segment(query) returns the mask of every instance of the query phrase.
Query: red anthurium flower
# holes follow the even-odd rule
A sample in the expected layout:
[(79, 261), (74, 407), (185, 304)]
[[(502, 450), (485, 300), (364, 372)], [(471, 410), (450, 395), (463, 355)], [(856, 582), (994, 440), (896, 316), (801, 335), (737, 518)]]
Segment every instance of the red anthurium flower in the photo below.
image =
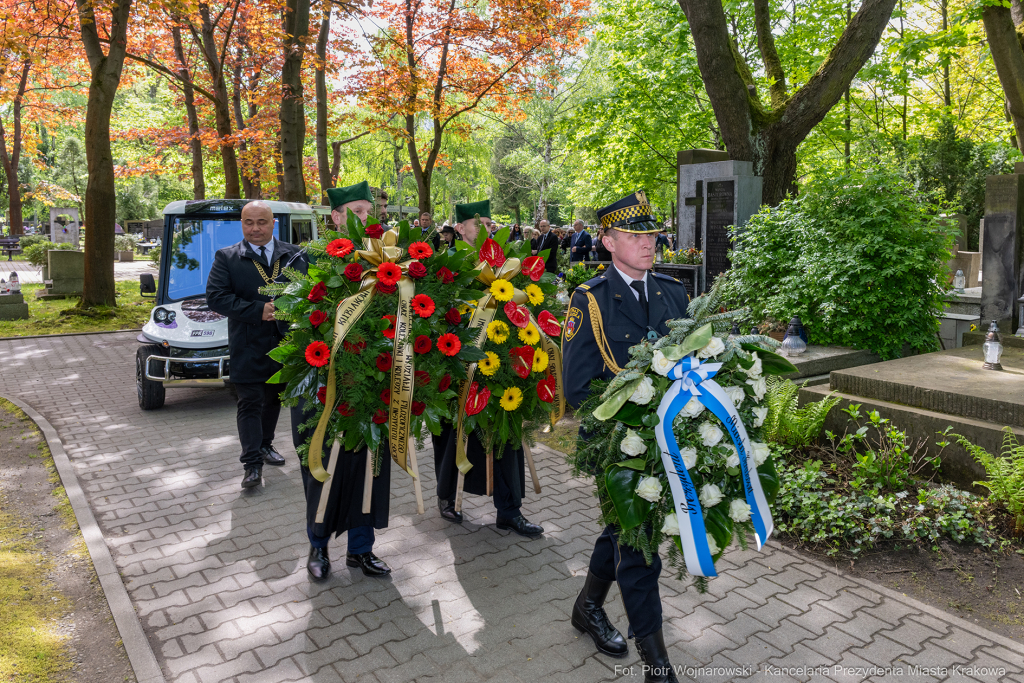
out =
[(553, 337), (557, 337), (561, 335), (561, 327), (557, 319), (553, 314), (546, 310), (540, 312), (537, 318), (538, 324), (543, 332), (549, 336)]
[(375, 286), (377, 290), (384, 294), (394, 294), (398, 286), (393, 284), (391, 285), (386, 284), (382, 281), (378, 280)]
[(425, 402), (413, 401), (411, 408), (412, 414), (418, 416), (422, 414), (425, 410), (426, 406)]
[(422, 318), (430, 317), (435, 312), (435, 303), (427, 294), (417, 294), (410, 301), (412, 310)]
[(313, 327), (317, 327), (322, 324), (327, 320), (328, 316), (325, 312), (318, 310), (314, 310), (309, 317), (310, 322)]
[(529, 277), (532, 281), (536, 282), (540, 280), (545, 271), (545, 261), (539, 256), (530, 256), (523, 260), (521, 267), (521, 272)]
[(509, 301), (504, 305), (503, 309), (509, 321), (518, 328), (525, 329), (529, 323), (529, 311), (523, 306), (518, 305), (513, 301)]
[(492, 239), (488, 238), (481, 247), (479, 255), (481, 260), (492, 266), (492, 268), (499, 268), (506, 260), (504, 253), (500, 245)]
[(411, 262), (407, 268), (407, 272), (410, 278), (416, 279), (420, 279), (426, 276), (428, 268), (418, 261)]
[[(451, 384), (451, 377), (449, 374), (445, 374), (442, 378), (439, 383), (438, 390), (441, 392), (447, 391)], [(439, 343), (440, 346), (440, 340)]]
[(378, 280), (382, 282), (386, 285), (395, 285), (400, 279), (402, 275), (402, 270), (396, 263), (384, 262), (378, 266), (377, 274)]
[(466, 402), (466, 411), (467, 415), (475, 415), (481, 412), (486, 406), (491, 396), (490, 390), (485, 386), (481, 388), (477, 382), (473, 382), (470, 387)]
[(332, 241), (326, 246), (326, 251), (329, 255), (340, 258), (348, 255), (354, 250), (354, 246), (351, 240), (340, 238)]
[(356, 282), (361, 279), (363, 268), (359, 263), (349, 263), (344, 270), (344, 276), (352, 282)]
[(315, 367), (321, 367), (325, 365), (329, 362), (330, 348), (323, 341), (314, 341), (306, 347), (305, 353), (305, 357), (308, 363)]
[(554, 400), (556, 386), (556, 382), (555, 378), (549, 375), (547, 378), (538, 382), (536, 390), (540, 400), (551, 404)]
[(393, 315), (386, 315), (381, 318), (389, 321), (389, 327), (382, 332), (385, 337), (389, 339), (394, 339), (396, 332), (395, 328), (396, 322), (396, 317)]
[(317, 400), (322, 404), (326, 404), (326, 400), (327, 386), (322, 386), (318, 389), (317, 396)]
[(454, 333), (447, 333), (440, 336), (437, 343), (439, 349), (443, 355), (451, 357), (459, 353), (461, 349), (461, 341)]
[(343, 341), (343, 347), (345, 352), (359, 355), (365, 349), (367, 344), (364, 340), (361, 339), (354, 342), (347, 340)]
[(410, 256), (415, 259), (421, 259), (428, 258), (433, 255), (433, 250), (430, 245), (424, 242), (418, 241), (410, 244), (408, 250)]
[(378, 409), (371, 420), (376, 424), (384, 424), (388, 421), (389, 417), (388, 411), (384, 409)]
[(380, 372), (385, 372), (391, 369), (393, 361), (391, 353), (386, 351), (379, 354), (376, 359), (376, 366)]
[(437, 279), (441, 280), (445, 284), (452, 284), (457, 273), (454, 273), (446, 267), (441, 267), (436, 274)]
[(314, 286), (307, 297), (310, 302), (317, 303), (323, 300), (327, 292), (327, 288), (324, 282), (320, 281)]
[(382, 390), (380, 394), (380, 400), (386, 404), (391, 404), (391, 391), (389, 387)]
[(446, 322), (452, 325), (457, 325), (461, 323), (461, 315), (457, 308), (452, 308), (446, 313), (445, 318)]
[(413, 348), (416, 354), (423, 354), (428, 352), (432, 347), (432, 342), (428, 335), (418, 335), (414, 341)]
[(337, 412), (344, 417), (353, 416), (354, 412), (346, 402), (341, 402), (337, 407)]
[(382, 237), (384, 232), (383, 228), (378, 224), (372, 224), (366, 226), (365, 231), (366, 235), (371, 238), (378, 239)]
[(509, 354), (512, 359), (512, 366), (514, 371), (520, 378), (524, 379), (528, 377), (532, 370), (532, 366), (534, 353), (534, 348), (527, 346), (510, 348)]
[(421, 387), (425, 386), (430, 383), (431, 378), (428, 372), (424, 371), (415, 371), (414, 373), (416, 386)]

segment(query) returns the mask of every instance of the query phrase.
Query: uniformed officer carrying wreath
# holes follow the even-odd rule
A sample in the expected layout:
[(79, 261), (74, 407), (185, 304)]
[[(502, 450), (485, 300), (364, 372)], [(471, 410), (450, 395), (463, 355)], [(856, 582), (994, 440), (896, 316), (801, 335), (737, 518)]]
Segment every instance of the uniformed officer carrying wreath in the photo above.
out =
[[(652, 272), (658, 227), (644, 192), (639, 191), (597, 212), (606, 234), (602, 239), (614, 265), (575, 290), (565, 322), (563, 340), (563, 372), (566, 400), (576, 408), (588, 397), (592, 379), (610, 380), (629, 360), (628, 349), (644, 339), (668, 334), (667, 320), (686, 317), (688, 298), (684, 285), (673, 278)], [(646, 682), (677, 681), (670, 666), (662, 632), (662, 609), (658, 586), (662, 563), (656, 552), (649, 566), (642, 553), (624, 544), (620, 546), (614, 526), (607, 526), (596, 541), (585, 584), (574, 605), (571, 619), (573, 626), (591, 636), (600, 652), (617, 658), (629, 654), (625, 639), (610, 622), (602, 606), (613, 582), (618, 582), (629, 624), (629, 632), (647, 669)]]

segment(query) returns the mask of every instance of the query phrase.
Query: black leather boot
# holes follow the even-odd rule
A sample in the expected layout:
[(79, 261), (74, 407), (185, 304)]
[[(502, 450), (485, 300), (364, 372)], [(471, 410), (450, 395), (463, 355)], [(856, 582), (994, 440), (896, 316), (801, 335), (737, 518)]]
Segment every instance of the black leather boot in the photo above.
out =
[(663, 637), (663, 632), (660, 628), (657, 632), (642, 638), (635, 638), (635, 644), (642, 662), (645, 683), (679, 683), (670, 662)]
[(577, 630), (589, 634), (600, 652), (612, 657), (621, 658), (628, 654), (628, 647), (622, 635), (610, 622), (603, 608), (603, 604), (613, 582), (599, 579), (588, 572), (584, 586), (575, 603), (572, 612), (571, 623)]

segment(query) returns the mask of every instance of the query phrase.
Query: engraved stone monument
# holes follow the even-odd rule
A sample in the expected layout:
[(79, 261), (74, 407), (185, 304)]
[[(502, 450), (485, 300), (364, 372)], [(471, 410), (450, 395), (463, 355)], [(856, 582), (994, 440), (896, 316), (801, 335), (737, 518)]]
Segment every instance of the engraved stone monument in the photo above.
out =
[[(52, 207), (50, 210), (50, 240), (56, 244), (67, 243), (73, 244), (76, 249), (80, 247), (79, 230), (80, 226), (78, 209), (70, 207)], [(70, 220), (58, 221), (58, 217), (63, 215), (70, 217)]]
[(1024, 259), (1024, 175), (1011, 174), (987, 177), (982, 244), (982, 278), (981, 321), (997, 320), (1000, 332), (1012, 334), (1021, 322), (1017, 320), (1016, 301), (1021, 295), (1024, 284), (1024, 269), (1021, 264)]

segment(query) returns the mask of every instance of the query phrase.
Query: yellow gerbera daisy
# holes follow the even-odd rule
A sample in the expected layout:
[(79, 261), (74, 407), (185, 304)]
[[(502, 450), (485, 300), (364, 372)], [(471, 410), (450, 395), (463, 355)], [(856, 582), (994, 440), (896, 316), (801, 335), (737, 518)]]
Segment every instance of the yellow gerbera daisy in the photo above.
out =
[(486, 354), (487, 358), (481, 359), (478, 363), (478, 368), (483, 375), (487, 376), (491, 376), (495, 374), (501, 365), (498, 355), (493, 352), (489, 351)]
[(539, 332), (531, 322), (526, 328), (519, 330), (518, 335), (519, 339), (525, 343), (531, 345), (536, 344), (540, 338)]
[(549, 362), (549, 357), (546, 351), (542, 349), (535, 349), (532, 366), (532, 371), (536, 373), (542, 373), (547, 369)]
[(490, 287), (490, 293), (500, 302), (507, 302), (511, 300), (514, 293), (514, 289), (510, 282), (500, 278), (495, 280)]
[(522, 391), (516, 387), (510, 387), (505, 390), (500, 400), (501, 407), (506, 411), (514, 411), (521, 405), (523, 398)]
[(499, 344), (504, 343), (509, 338), (509, 328), (507, 324), (502, 321), (493, 321), (488, 324), (486, 333), (489, 340)]
[(526, 286), (525, 291), (528, 297), (530, 304), (534, 305), (538, 305), (542, 303), (544, 299), (544, 294), (540, 287), (535, 284), (530, 284)]

